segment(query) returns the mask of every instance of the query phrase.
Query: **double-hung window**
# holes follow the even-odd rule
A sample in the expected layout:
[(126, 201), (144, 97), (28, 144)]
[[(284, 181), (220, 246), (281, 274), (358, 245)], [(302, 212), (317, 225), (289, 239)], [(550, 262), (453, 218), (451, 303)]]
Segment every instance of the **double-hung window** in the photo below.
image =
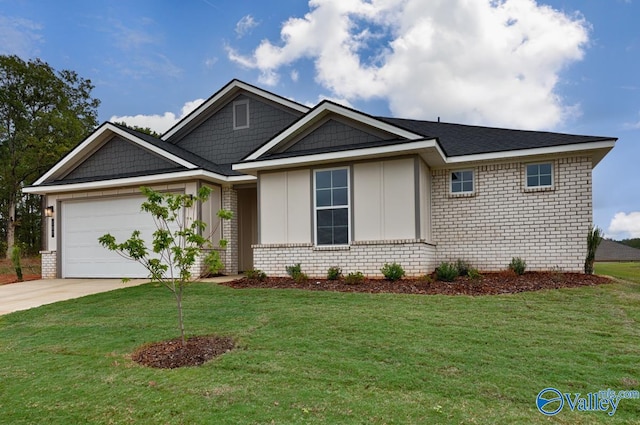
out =
[(321, 170), (315, 171), (314, 176), (315, 227), (316, 245), (347, 245), (349, 241), (349, 173), (347, 168), (337, 168), (339, 169)]
[(549, 188), (553, 187), (553, 167), (552, 163), (541, 163), (539, 164), (530, 164), (526, 165), (526, 188)]
[(455, 171), (451, 173), (451, 184), (450, 188), (451, 194), (470, 194), (474, 193), (474, 172), (471, 170), (466, 170), (462, 171)]

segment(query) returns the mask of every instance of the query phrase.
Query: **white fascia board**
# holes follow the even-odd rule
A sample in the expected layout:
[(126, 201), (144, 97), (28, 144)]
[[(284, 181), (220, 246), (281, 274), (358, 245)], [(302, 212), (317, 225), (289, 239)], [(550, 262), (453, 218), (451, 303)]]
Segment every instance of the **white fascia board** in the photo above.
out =
[(186, 171), (162, 174), (115, 179), (89, 182), (41, 186), (33, 186), (22, 189), (24, 193), (42, 194), (94, 190), (120, 187), (150, 184), (169, 183), (193, 179), (201, 179), (221, 183), (248, 183), (256, 181), (256, 177), (248, 175), (238, 176), (226, 176), (203, 170), (190, 170)]
[(425, 139), (417, 141), (378, 147), (358, 149), (292, 157), (266, 160), (235, 164), (232, 167), (233, 170), (242, 172), (253, 170), (264, 169), (285, 168), (295, 166), (300, 166), (313, 163), (332, 162), (347, 160), (352, 160), (370, 157), (380, 157), (399, 154), (405, 154), (419, 151), (430, 148), (436, 148), (444, 160), (444, 156), (437, 143), (436, 139)]
[(292, 109), (305, 113), (309, 111), (308, 107), (286, 99), (237, 80), (234, 80), (226, 86), (199, 107), (166, 133), (161, 136), (161, 139), (165, 141), (169, 139), (205, 111), (223, 99), (231, 92), (235, 90), (241, 89), (254, 94), (258, 96)]
[(320, 105), (314, 110), (288, 128), (273, 139), (248, 156), (245, 160), (255, 160), (297, 133), (309, 124), (331, 112), (336, 114), (389, 133), (397, 135), (399, 137), (412, 140), (425, 138), (425, 136), (408, 131), (348, 108), (332, 103), (327, 102)]
[(447, 164), (455, 164), (471, 162), (481, 162), (501, 160), (522, 157), (551, 155), (555, 155), (573, 152), (606, 149), (612, 149), (616, 143), (614, 139), (602, 141), (548, 147), (516, 150), (468, 155), (449, 157), (445, 160)]
[(42, 176), (32, 184), (36, 186), (41, 184), (59, 172), (67, 168), (80, 158), (83, 158), (85, 154), (93, 149), (94, 145), (104, 142), (109, 136), (105, 135), (108, 132), (119, 135), (124, 138), (139, 145), (144, 148), (157, 154), (173, 162), (190, 169), (198, 168), (197, 166), (185, 160), (167, 152), (129, 133), (110, 123), (105, 123), (101, 129), (92, 134)]

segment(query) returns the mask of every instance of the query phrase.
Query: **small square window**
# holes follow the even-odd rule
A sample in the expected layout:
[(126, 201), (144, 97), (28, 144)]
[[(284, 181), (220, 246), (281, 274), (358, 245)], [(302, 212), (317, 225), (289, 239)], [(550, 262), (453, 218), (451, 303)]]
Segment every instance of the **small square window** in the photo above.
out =
[(242, 100), (240, 101), (233, 102), (233, 117), (234, 129), (241, 129), (249, 127), (249, 100)]
[(553, 167), (552, 163), (543, 163), (541, 164), (530, 164), (526, 165), (526, 188), (549, 188), (553, 186)]
[(474, 192), (474, 172), (471, 170), (466, 170), (462, 171), (451, 172), (451, 184), (450, 189), (452, 194), (470, 194)]

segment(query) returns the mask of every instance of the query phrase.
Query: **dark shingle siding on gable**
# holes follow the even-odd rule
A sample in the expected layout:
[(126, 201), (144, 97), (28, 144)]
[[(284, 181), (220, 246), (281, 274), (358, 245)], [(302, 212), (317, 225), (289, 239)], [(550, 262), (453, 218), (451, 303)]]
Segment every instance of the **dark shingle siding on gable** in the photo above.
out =
[(93, 179), (100, 176), (108, 176), (126, 174), (143, 174), (151, 171), (173, 169), (179, 170), (184, 168), (172, 162), (168, 161), (141, 148), (117, 136), (115, 136), (72, 171), (64, 177), (64, 180)]
[(370, 143), (378, 141), (382, 139), (379, 137), (348, 125), (331, 119), (290, 147), (286, 152), (295, 152), (306, 151), (312, 149), (320, 149), (329, 151), (335, 148), (347, 145), (357, 145), (365, 143)]
[(233, 101), (230, 102), (201, 124), (193, 131), (177, 142), (178, 146), (216, 164), (228, 164), (240, 161), (246, 155), (256, 149), (268, 140), (298, 119), (299, 116), (251, 97), (239, 95), (234, 100), (249, 99), (250, 126), (246, 129), (233, 130)]
[(381, 117), (377, 118), (381, 120), (427, 137), (437, 137), (444, 152), (447, 156), (458, 156), (526, 149), (550, 147), (615, 139), (610, 137), (584, 136), (549, 132), (516, 130), (426, 121)]

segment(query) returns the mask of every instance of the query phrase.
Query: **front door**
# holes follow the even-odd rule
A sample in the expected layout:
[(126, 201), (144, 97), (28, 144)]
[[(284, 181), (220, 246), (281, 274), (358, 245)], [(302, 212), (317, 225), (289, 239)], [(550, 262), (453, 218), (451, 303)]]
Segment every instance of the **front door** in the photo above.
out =
[(253, 269), (253, 253), (251, 245), (256, 244), (258, 235), (257, 228), (257, 188), (245, 188), (237, 190), (238, 200), (238, 246), (239, 254), (238, 263), (239, 271), (245, 271)]

